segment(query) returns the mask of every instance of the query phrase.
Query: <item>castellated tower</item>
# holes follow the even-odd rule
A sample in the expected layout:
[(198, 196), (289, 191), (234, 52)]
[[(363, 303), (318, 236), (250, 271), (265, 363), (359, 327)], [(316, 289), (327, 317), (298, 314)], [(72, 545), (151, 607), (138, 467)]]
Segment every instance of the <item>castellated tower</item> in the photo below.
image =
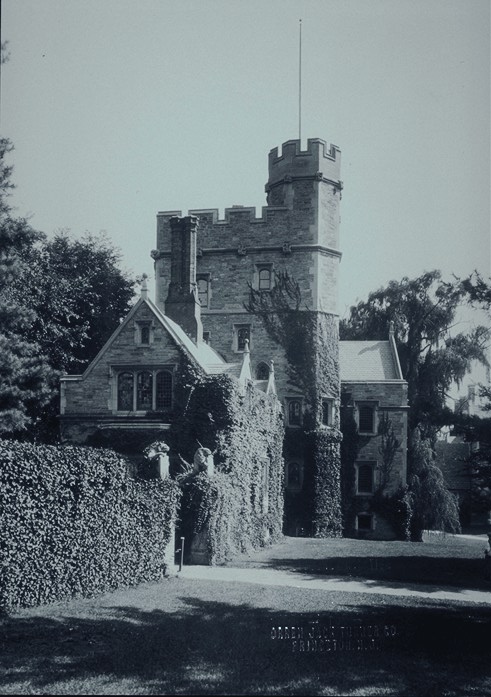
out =
[[(196, 288), (200, 303), (203, 338), (229, 361), (237, 363), (249, 343), (253, 367), (257, 380), (267, 379), (272, 357), (278, 394), (284, 405), (286, 433), (284, 449), (286, 510), (285, 532), (289, 534), (339, 535), (341, 531), (339, 433), (339, 355), (337, 304), (338, 268), (341, 257), (339, 246), (339, 209), (342, 186), (340, 178), (340, 150), (320, 139), (309, 139), (305, 151), (298, 140), (285, 141), (280, 154), (275, 147), (269, 154), (269, 176), (266, 186), (267, 204), (258, 218), (254, 208), (235, 206), (225, 209), (224, 218), (220, 220), (216, 209), (190, 210), (181, 224), (182, 211), (159, 212), (157, 216), (157, 248), (152, 254), (155, 261), (157, 305), (165, 312), (173, 311), (173, 297), (177, 308), (182, 298), (176, 297), (171, 285), (171, 262), (173, 239), (179, 226), (186, 228), (190, 219), (196, 230)], [(308, 388), (293, 382), (284, 348), (272, 340), (259, 318), (246, 312), (250, 286), (265, 293), (272, 289), (278, 272), (285, 272), (299, 284), (307, 331), (311, 333), (312, 355), (305, 356), (306, 368), (315, 378)], [(192, 264), (193, 249), (180, 255)], [(201, 328), (189, 332), (199, 343)], [(193, 288), (186, 286), (189, 310)], [(186, 279), (192, 283), (195, 279), (187, 274)]]

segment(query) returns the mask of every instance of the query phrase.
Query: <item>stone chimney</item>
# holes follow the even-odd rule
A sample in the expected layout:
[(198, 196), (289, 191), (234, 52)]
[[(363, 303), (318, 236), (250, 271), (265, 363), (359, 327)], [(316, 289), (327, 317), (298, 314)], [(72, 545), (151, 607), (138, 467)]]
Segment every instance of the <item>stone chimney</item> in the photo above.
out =
[(183, 217), (174, 216), (170, 219), (171, 235), (171, 271), (168, 295), (165, 304), (165, 314), (179, 325), (195, 343), (202, 342), (202, 327), (200, 315), (200, 304), (198, 299), (196, 279), (196, 258), (198, 217), (190, 215)]

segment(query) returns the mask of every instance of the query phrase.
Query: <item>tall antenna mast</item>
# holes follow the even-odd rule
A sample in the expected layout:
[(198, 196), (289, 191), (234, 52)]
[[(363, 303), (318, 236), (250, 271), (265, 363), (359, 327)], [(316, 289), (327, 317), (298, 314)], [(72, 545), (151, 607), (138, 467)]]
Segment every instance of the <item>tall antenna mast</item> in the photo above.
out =
[(302, 70), (302, 18), (299, 21), (299, 147), (301, 147), (301, 92)]

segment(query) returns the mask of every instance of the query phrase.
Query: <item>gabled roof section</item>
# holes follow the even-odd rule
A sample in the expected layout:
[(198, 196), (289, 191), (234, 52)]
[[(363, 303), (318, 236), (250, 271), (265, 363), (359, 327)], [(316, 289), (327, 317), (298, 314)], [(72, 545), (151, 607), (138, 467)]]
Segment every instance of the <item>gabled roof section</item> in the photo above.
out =
[(238, 372), (240, 368), (228, 363), (210, 346), (203, 341), (197, 345), (190, 339), (180, 326), (168, 317), (148, 298), (142, 295), (131, 310), (84, 372), (83, 377), (87, 376), (100, 361), (125, 327), (138, 313), (144, 303), (150, 309), (159, 323), (168, 333), (177, 345), (182, 347), (185, 351), (203, 370), (207, 374), (215, 374), (234, 370)]
[(395, 347), (395, 343), (390, 341), (340, 341), (339, 345), (340, 353), (340, 373), (341, 381), (362, 382), (371, 382), (403, 380)]

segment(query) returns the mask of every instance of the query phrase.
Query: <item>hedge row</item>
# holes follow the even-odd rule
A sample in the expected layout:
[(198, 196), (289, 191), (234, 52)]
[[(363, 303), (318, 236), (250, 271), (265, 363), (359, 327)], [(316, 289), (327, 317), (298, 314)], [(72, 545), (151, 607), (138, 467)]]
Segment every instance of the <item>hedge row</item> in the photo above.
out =
[(135, 481), (129, 478), (125, 461), (112, 451), (68, 446), (41, 446), (0, 440), (0, 608), (4, 610), (47, 603), (76, 596), (86, 596), (139, 582), (158, 579), (164, 571), (164, 551), (169, 540), (180, 494), (177, 484), (171, 481)]

